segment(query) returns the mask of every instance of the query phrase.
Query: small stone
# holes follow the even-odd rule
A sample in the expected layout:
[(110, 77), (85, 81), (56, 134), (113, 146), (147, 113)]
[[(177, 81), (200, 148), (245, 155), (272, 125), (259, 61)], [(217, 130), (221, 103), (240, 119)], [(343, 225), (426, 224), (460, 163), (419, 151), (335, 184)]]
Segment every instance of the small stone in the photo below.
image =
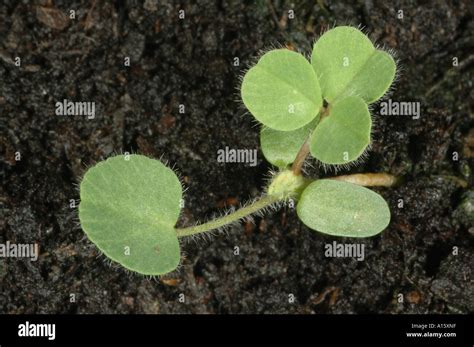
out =
[(419, 292), (417, 291), (412, 291), (408, 293), (407, 292), (406, 299), (407, 301), (412, 304), (418, 304), (420, 301), (421, 300), (421, 296)]
[(143, 4), (144, 9), (150, 12), (154, 12), (158, 10), (158, 0), (145, 0), (144, 5)]

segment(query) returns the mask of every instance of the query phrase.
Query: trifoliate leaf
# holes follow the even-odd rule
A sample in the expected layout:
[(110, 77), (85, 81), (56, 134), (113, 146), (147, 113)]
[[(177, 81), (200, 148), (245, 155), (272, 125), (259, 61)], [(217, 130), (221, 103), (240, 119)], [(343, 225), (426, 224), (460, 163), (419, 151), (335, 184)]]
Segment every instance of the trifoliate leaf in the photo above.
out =
[(310, 144), (311, 155), (326, 164), (345, 164), (357, 159), (364, 151), (370, 142), (371, 124), (371, 117), (367, 105), (361, 98), (354, 96), (350, 96), (337, 102), (330, 108), (329, 115), (321, 120), (313, 133)]
[(256, 119), (264, 125), (275, 130), (290, 131), (303, 127), (316, 117), (322, 105), (321, 90), (314, 70), (309, 62), (301, 54), (285, 49), (277, 49), (264, 54), (255, 66), (250, 69), (244, 77), (241, 88), (242, 100), (248, 109)]
[(341, 26), (328, 31), (319, 38), (314, 45), (312, 55), (312, 63), (320, 82), (323, 98), (330, 103), (342, 97), (350, 95), (357, 95), (363, 98), (367, 103), (371, 103), (383, 96), (390, 86), (395, 76), (396, 68), (395, 62), (391, 55), (375, 48), (371, 41), (358, 29), (346, 26)]
[(327, 179), (312, 182), (303, 192), (297, 206), (297, 213), (302, 222), (310, 228), (323, 233), (336, 236), (355, 237), (369, 237), (377, 234), (384, 230), (388, 225), (390, 221), (390, 211), (386, 202), (380, 195), (367, 188), (350, 183)]
[(80, 185), (80, 197), (79, 216), (81, 225), (90, 240), (111, 259), (131, 270), (145, 275), (158, 275), (173, 271), (178, 266), (180, 259), (180, 251), (178, 239), (174, 227), (179, 216), (182, 188), (179, 180), (173, 171), (160, 162), (141, 155), (119, 155), (100, 162), (87, 171)]
[(260, 137), (261, 149), (266, 159), (272, 164), (278, 167), (283, 168), (292, 163), (295, 159), (298, 152), (311, 132), (313, 131), (319, 119), (318, 115), (315, 120), (303, 127), (292, 131), (280, 131), (271, 129), (266, 127), (262, 127)]

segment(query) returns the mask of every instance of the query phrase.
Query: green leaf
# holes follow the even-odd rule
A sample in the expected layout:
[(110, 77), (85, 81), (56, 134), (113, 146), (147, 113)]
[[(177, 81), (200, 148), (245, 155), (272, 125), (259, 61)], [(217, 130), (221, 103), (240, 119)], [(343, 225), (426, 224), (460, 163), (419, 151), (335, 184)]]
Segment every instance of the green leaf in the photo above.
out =
[(100, 162), (87, 171), (80, 185), (80, 197), (79, 216), (81, 225), (90, 240), (107, 256), (130, 270), (147, 275), (160, 275), (172, 271), (178, 266), (180, 259), (180, 247), (174, 227), (179, 216), (182, 188), (179, 180), (173, 171), (160, 162), (141, 155), (119, 155)]
[(297, 129), (307, 124), (316, 117), (322, 105), (321, 89), (315, 73), (311, 65), (301, 54), (285, 49), (277, 49), (264, 54), (256, 65), (249, 70), (244, 77), (241, 88), (241, 94), (244, 104), (256, 119), (269, 128), (282, 131), (289, 131)]
[(319, 115), (311, 123), (301, 128), (291, 131), (280, 131), (271, 129), (263, 126), (260, 135), (261, 149), (266, 159), (272, 164), (278, 167), (283, 168), (292, 163), (295, 159), (299, 150), (315, 127), (319, 120)]
[(330, 103), (341, 97), (352, 95), (357, 95), (363, 98), (367, 103), (371, 103), (383, 96), (390, 86), (395, 76), (396, 68), (395, 62), (391, 55), (375, 48), (371, 41), (358, 29), (346, 26), (341, 26), (327, 31), (314, 45), (312, 55), (312, 64), (319, 78), (323, 97)]
[(310, 228), (317, 231), (330, 235), (350, 237), (369, 237), (377, 234), (384, 230), (388, 225), (390, 221), (390, 211), (386, 202), (380, 195), (367, 188), (350, 183), (326, 179), (312, 182), (303, 192), (297, 206), (297, 213), (302, 222)]
[(345, 164), (357, 159), (364, 151), (370, 142), (371, 124), (371, 117), (367, 105), (361, 98), (354, 96), (350, 96), (335, 103), (332, 107), (328, 116), (322, 119), (313, 133), (310, 144), (310, 151), (313, 156), (325, 164)]

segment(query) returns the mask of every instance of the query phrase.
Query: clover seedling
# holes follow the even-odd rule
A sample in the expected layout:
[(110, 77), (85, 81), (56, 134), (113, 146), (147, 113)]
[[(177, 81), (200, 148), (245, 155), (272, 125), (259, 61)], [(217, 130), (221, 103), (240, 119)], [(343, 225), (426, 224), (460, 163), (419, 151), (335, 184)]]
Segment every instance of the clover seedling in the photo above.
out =
[(159, 161), (140, 155), (118, 155), (101, 162), (87, 171), (80, 185), (80, 198), (79, 216), (82, 227), (91, 241), (111, 259), (131, 270), (145, 275), (160, 275), (173, 271), (181, 262), (179, 239), (221, 228), (266, 208), (290, 199), (297, 201), (297, 214), (301, 221), (311, 229), (330, 235), (349, 237), (369, 237), (377, 234), (386, 228), (390, 220), (390, 213), (387, 203), (380, 195), (364, 186), (390, 186), (396, 181), (393, 176), (386, 174), (360, 174), (321, 179), (311, 179), (302, 175), (302, 166), (309, 155), (325, 165), (344, 165), (356, 162), (365, 152), (371, 141), (371, 117), (368, 105), (376, 101), (384, 95), (394, 80), (397, 65), (391, 55), (375, 48), (370, 40), (356, 28), (344, 26), (327, 31), (314, 45), (310, 63), (303, 55), (286, 49), (269, 50), (245, 75), (241, 87), (242, 100), (252, 115), (263, 125), (260, 135), (262, 151), (267, 160), (280, 169), (273, 177), (261, 198), (238, 210), (204, 224), (182, 228), (176, 227), (180, 212), (182, 199), (181, 183), (173, 171)]

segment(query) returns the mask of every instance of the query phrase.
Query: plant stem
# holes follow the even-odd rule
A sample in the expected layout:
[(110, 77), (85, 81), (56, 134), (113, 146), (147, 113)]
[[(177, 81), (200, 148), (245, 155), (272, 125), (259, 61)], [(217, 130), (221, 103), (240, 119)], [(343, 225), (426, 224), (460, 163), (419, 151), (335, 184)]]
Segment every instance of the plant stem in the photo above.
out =
[(291, 169), (295, 175), (301, 175), (301, 170), (303, 166), (304, 162), (306, 158), (309, 154), (310, 150), (309, 146), (309, 142), (310, 136), (309, 136), (304, 143), (297, 154), (296, 158), (292, 165)]
[(175, 228), (178, 237), (188, 236), (213, 230), (240, 220), (241, 219), (269, 206), (276, 202), (280, 200), (277, 196), (267, 195), (247, 206), (241, 208), (225, 216), (215, 219), (203, 224), (184, 228)]
[(399, 178), (395, 176), (389, 174), (383, 173), (365, 173), (361, 174), (344, 175), (330, 178), (331, 179), (352, 183), (363, 186), (378, 186), (391, 187), (395, 185), (399, 182)]
[[(291, 169), (295, 175), (301, 175), (301, 171), (304, 163), (310, 152), (309, 143), (311, 136), (311, 132), (298, 152), (294, 162), (293, 163)], [(330, 105), (326, 106), (328, 107), (321, 107), (320, 112), (320, 118), (317, 124), (316, 125), (325, 117), (329, 115), (330, 109)]]

